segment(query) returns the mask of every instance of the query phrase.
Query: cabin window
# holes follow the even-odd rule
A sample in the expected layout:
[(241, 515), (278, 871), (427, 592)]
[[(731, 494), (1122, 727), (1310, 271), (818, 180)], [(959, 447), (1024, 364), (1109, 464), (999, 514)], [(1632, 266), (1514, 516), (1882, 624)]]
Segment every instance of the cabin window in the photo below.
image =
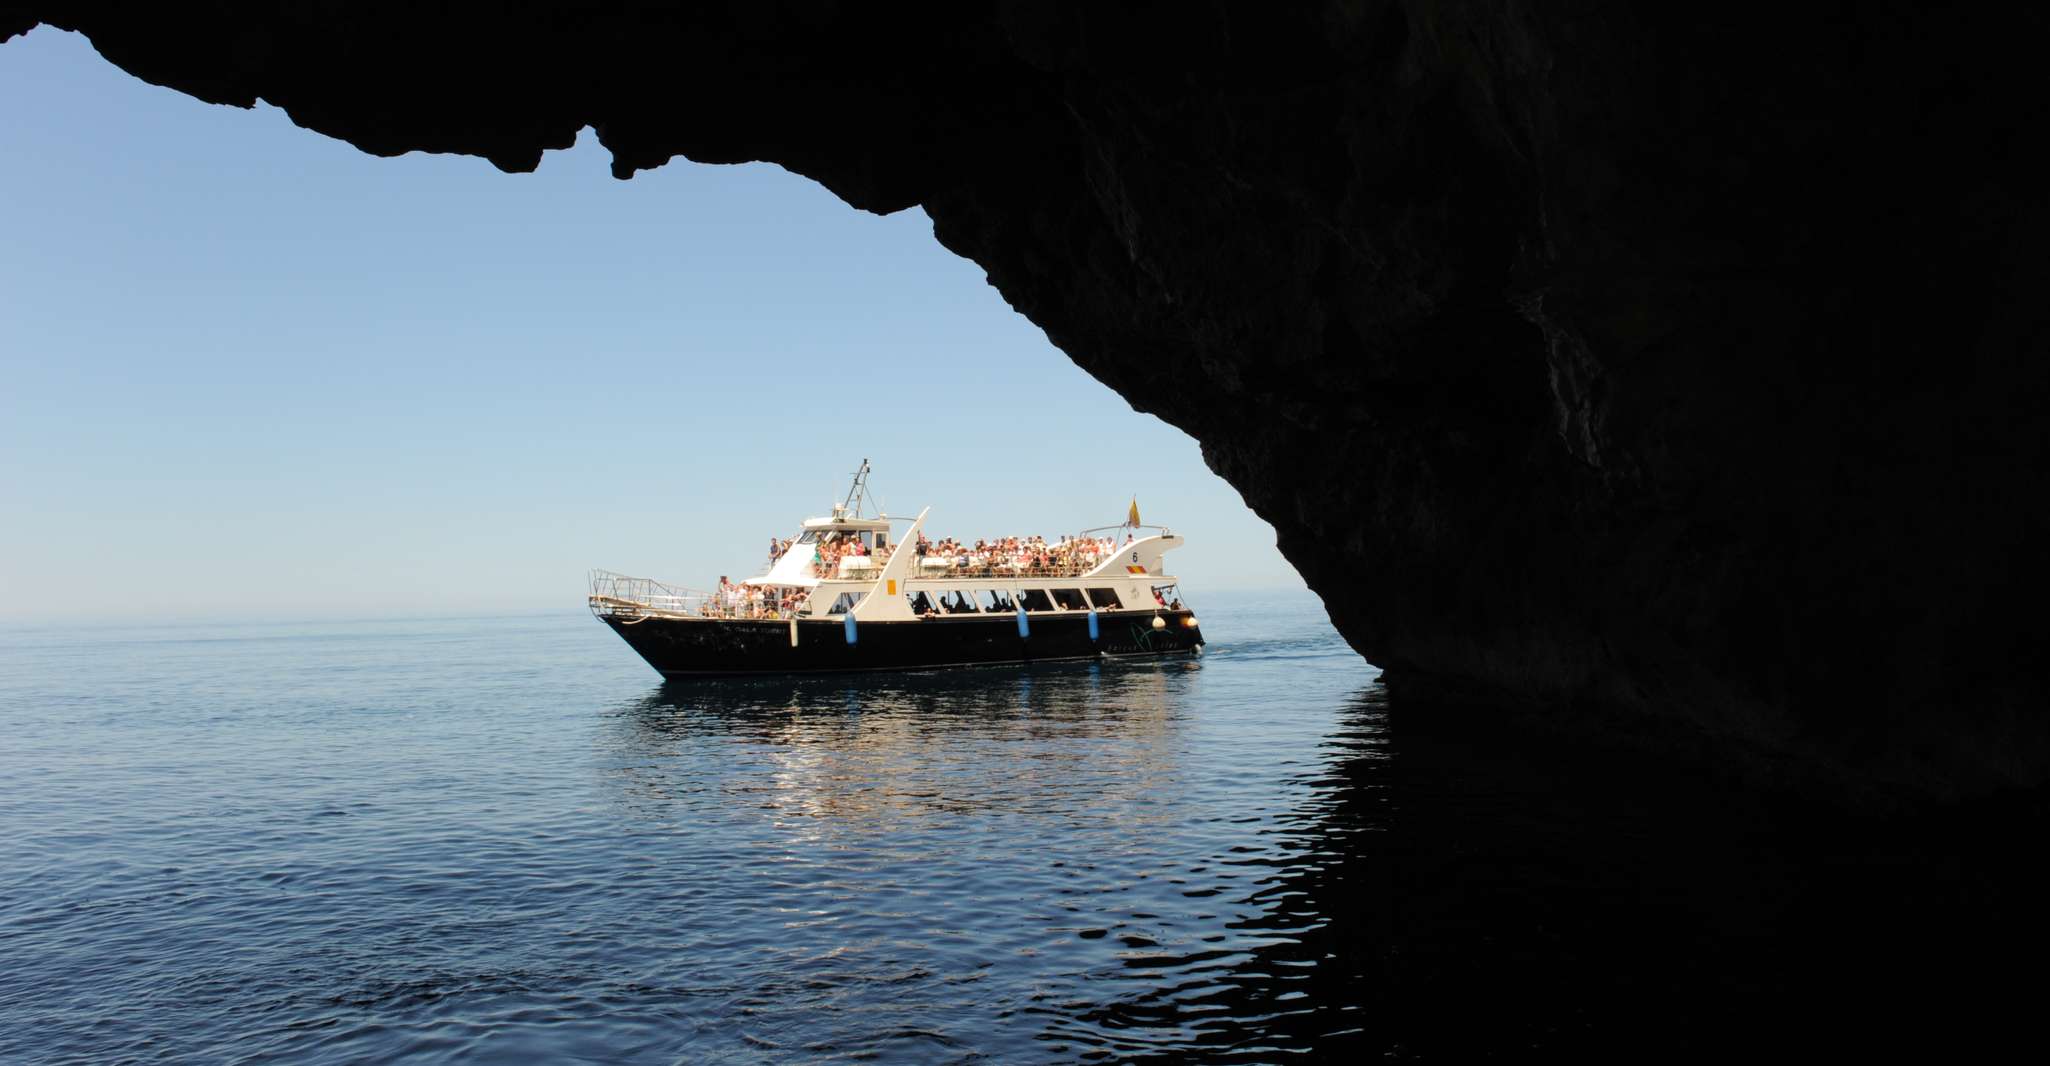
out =
[(940, 611), (944, 614), (976, 613), (978, 608), (967, 594), (958, 590), (938, 592), (937, 598)]
[(1087, 590), (1089, 599), (1098, 610), (1113, 610), (1120, 609), (1122, 605), (1114, 589), (1108, 588), (1092, 588)]
[(796, 542), (800, 544), (811, 544), (816, 543), (819, 539), (819, 534), (814, 530), (805, 530), (796, 538)]
[(938, 595), (922, 590), (905, 594), (912, 612), (916, 615), (922, 616), (939, 613)]
[(981, 610), (987, 612), (1009, 612), (1016, 609), (1008, 592), (1001, 590), (982, 589), (976, 593), (976, 601)]
[(1025, 609), (1029, 612), (1050, 611), (1054, 609), (1053, 604), (1046, 591), (1038, 589), (1025, 589), (1020, 594), (1020, 599)]
[(865, 593), (853, 592), (843, 592), (837, 598), (829, 609), (828, 614), (844, 614), (853, 609), (861, 600)]
[(1080, 589), (1054, 589), (1051, 593), (1054, 603), (1063, 610), (1085, 610), (1089, 607)]
[(1159, 605), (1168, 607), (1172, 609), (1179, 609), (1180, 603), (1177, 585), (1167, 585), (1165, 586), (1154, 586), (1152, 590), (1154, 598)]

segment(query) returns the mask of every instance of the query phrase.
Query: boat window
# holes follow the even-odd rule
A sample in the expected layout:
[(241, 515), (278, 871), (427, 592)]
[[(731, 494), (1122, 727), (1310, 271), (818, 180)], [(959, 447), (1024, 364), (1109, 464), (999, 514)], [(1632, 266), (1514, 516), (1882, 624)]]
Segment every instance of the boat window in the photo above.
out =
[(802, 544), (809, 544), (816, 543), (819, 538), (817, 531), (813, 530), (805, 530), (797, 537), (796, 542)]
[(1054, 603), (1063, 610), (1086, 610), (1088, 606), (1080, 589), (1054, 589), (1051, 593)]
[(1054, 606), (1046, 591), (1038, 589), (1025, 589), (1020, 594), (1020, 599), (1027, 612), (1049, 611), (1053, 610)]
[(1154, 586), (1152, 590), (1155, 599), (1159, 605), (1166, 606), (1172, 609), (1179, 609), (1180, 604), (1177, 585), (1166, 585), (1164, 586)]
[(845, 614), (856, 606), (862, 598), (865, 593), (855, 592), (842, 592), (831, 606), (828, 612), (830, 614)]
[(906, 593), (906, 598), (913, 613), (920, 616), (939, 613), (937, 597), (923, 590)]
[(976, 600), (981, 610), (987, 612), (1009, 612), (1016, 609), (1007, 591), (984, 589), (976, 592)]
[(1100, 610), (1115, 610), (1121, 608), (1121, 603), (1114, 589), (1108, 588), (1092, 588), (1087, 590), (1089, 598), (1095, 607)]
[(956, 591), (941, 592), (938, 597), (941, 611), (948, 614), (967, 613), (975, 613), (978, 609), (967, 593)]

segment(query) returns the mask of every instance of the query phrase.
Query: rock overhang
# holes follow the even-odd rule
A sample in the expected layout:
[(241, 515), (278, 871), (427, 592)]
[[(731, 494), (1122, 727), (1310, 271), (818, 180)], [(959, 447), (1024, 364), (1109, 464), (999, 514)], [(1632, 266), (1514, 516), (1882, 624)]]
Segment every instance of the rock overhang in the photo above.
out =
[[(463, 151), (519, 171), (593, 127), (623, 176), (672, 160), (777, 162), (868, 211), (924, 207), (942, 243), (982, 265), (1005, 298), (1097, 379), (1201, 441), (1205, 458), (1265, 520), (1351, 642), (1412, 694), (1513, 703), (1545, 715), (1628, 723), (1803, 776), (1942, 796), (2041, 784), (2050, 769), (2050, 687), (2028, 619), (2041, 599), (2050, 323), (2040, 293), (2049, 177), (2023, 148), (2046, 103), (2025, 42), (2041, 39), (2041, 15), (1974, 12), (1935, 22), (1900, 4), (1795, 12), (1754, 4), (1681, 12), (1597, 1), (1544, 7), (1393, 0), (1301, 6), (953, 5), (640, 5), (542, 10), (475, 6), (0, 3), (0, 35), (45, 23), (79, 31), (131, 74), (218, 104), (275, 103), (300, 124), (378, 154)], [(1333, 544), (1371, 569), (1321, 558)]]

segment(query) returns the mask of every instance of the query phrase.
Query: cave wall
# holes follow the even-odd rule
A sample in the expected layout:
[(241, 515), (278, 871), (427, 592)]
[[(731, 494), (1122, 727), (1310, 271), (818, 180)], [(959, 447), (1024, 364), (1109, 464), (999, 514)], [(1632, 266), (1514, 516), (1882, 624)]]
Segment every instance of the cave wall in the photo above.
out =
[(1662, 5), (1401, 0), (1281, 4), (616, 4), (597, 6), (0, 2), (0, 36), (45, 23), (77, 31), (133, 75), (221, 104), (275, 103), (300, 124), (379, 154), (462, 151), (517, 172), (594, 126), (621, 178), (676, 158), (780, 163), (871, 212), (923, 205), (944, 245), (984, 266), (997, 289), (1091, 375), (1201, 441), (1206, 461), (1267, 521), (1349, 641), (1415, 697), (1524, 706), (1535, 715), (1694, 745), (1790, 779), (1945, 795), (2042, 784), (2050, 773), (2050, 685), (2040, 652), (2045, 453), (2047, 176), (2034, 147), (2048, 98), (2032, 57), (2047, 20), (2031, 11), (1934, 12), (1904, 3)]

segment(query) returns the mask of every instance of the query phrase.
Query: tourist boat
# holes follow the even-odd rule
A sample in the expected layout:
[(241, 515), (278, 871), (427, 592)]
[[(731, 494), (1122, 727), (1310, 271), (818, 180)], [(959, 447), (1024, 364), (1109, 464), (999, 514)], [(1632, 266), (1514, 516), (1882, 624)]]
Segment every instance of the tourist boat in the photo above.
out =
[(1125, 523), (1054, 541), (1007, 539), (1000, 550), (978, 550), (922, 536), (929, 507), (913, 519), (865, 515), (869, 463), (864, 459), (845, 500), (826, 517), (806, 519), (762, 573), (706, 593), (600, 570), (591, 572), (590, 609), (666, 678), (921, 669), (953, 666), (1200, 653), (1204, 640), (1196, 618), (1181, 602), (1177, 580), (1165, 570), (1164, 555), (1184, 540), (1163, 527), (1141, 526), (1135, 500)]

